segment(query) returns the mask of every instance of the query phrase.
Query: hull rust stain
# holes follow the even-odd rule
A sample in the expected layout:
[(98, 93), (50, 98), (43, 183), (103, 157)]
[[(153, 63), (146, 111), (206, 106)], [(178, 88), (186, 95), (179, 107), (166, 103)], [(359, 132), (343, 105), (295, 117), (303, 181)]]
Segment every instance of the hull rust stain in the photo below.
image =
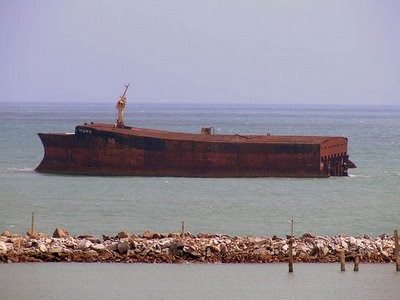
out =
[(74, 134), (56, 133), (38, 133), (44, 147), (44, 158), (35, 171), (45, 173), (87, 175), (146, 176), (205, 177), (315, 177), (348, 176), (348, 168), (355, 167), (347, 153), (348, 139), (344, 137), (316, 136), (235, 135), (212, 134), (211, 128), (203, 128), (201, 134), (183, 133), (123, 126), (101, 123), (87, 123), (76, 126)]

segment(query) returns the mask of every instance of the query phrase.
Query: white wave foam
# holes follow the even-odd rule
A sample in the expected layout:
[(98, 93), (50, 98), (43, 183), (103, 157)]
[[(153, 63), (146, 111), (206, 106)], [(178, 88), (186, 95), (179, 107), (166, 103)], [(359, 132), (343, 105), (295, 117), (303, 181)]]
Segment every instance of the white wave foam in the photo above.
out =
[(35, 169), (24, 167), (26, 168), (7, 168), (7, 171), (14, 172), (31, 172)]
[(356, 178), (369, 178), (373, 177), (369, 175), (363, 175), (357, 174), (359, 175), (352, 174), (348, 174), (349, 177)]

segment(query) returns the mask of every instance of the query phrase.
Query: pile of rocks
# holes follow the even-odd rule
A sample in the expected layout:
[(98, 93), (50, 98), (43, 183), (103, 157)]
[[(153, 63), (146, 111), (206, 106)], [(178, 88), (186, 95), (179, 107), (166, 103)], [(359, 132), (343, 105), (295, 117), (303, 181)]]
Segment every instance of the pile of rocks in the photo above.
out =
[[(6, 263), (17, 262), (82, 262), (175, 263), (191, 262), (208, 263), (248, 263), (287, 262), (290, 238), (270, 237), (255, 237), (249, 236), (241, 237), (216, 234), (203, 234), (193, 235), (189, 232), (182, 236), (177, 233), (158, 233), (146, 232), (141, 235), (130, 234), (122, 231), (113, 237), (103, 236), (102, 240), (90, 235), (70, 236), (68, 232), (61, 228), (57, 228), (51, 237), (43, 233), (22, 235), (3, 232), (0, 237), (0, 262)], [(349, 236), (314, 236), (309, 233), (302, 236), (293, 238), (293, 257), (295, 262), (337, 262), (339, 252), (345, 251), (347, 261), (352, 261), (357, 255), (362, 262), (391, 262), (395, 260), (394, 253), (394, 238), (385, 234), (375, 238), (364, 236), (353, 237)]]

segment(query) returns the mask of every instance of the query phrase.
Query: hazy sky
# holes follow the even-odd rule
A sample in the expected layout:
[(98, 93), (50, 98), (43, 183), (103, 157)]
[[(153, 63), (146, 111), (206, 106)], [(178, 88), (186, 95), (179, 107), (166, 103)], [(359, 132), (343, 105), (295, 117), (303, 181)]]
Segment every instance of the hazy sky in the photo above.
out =
[(348, 104), (400, 104), (400, 1), (375, 0), (344, 1), (315, 0), (237, 1), (233, 0), (165, 1), (102, 1), (98, 0), (40, 1), (0, 0), (0, 100), (24, 101), (114, 101), (122, 92), (124, 84), (130, 82), (129, 101), (147, 102), (228, 102)]

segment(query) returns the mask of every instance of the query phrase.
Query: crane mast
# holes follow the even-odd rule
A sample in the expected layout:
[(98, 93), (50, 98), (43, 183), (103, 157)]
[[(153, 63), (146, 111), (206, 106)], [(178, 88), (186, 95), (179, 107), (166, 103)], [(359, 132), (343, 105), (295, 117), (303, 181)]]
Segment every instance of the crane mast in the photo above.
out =
[(116, 106), (117, 112), (116, 128), (124, 128), (125, 126), (124, 115), (123, 113), (126, 105), (127, 99), (126, 95), (129, 87), (129, 83), (128, 85), (125, 85), (125, 89), (123, 95), (118, 98)]

